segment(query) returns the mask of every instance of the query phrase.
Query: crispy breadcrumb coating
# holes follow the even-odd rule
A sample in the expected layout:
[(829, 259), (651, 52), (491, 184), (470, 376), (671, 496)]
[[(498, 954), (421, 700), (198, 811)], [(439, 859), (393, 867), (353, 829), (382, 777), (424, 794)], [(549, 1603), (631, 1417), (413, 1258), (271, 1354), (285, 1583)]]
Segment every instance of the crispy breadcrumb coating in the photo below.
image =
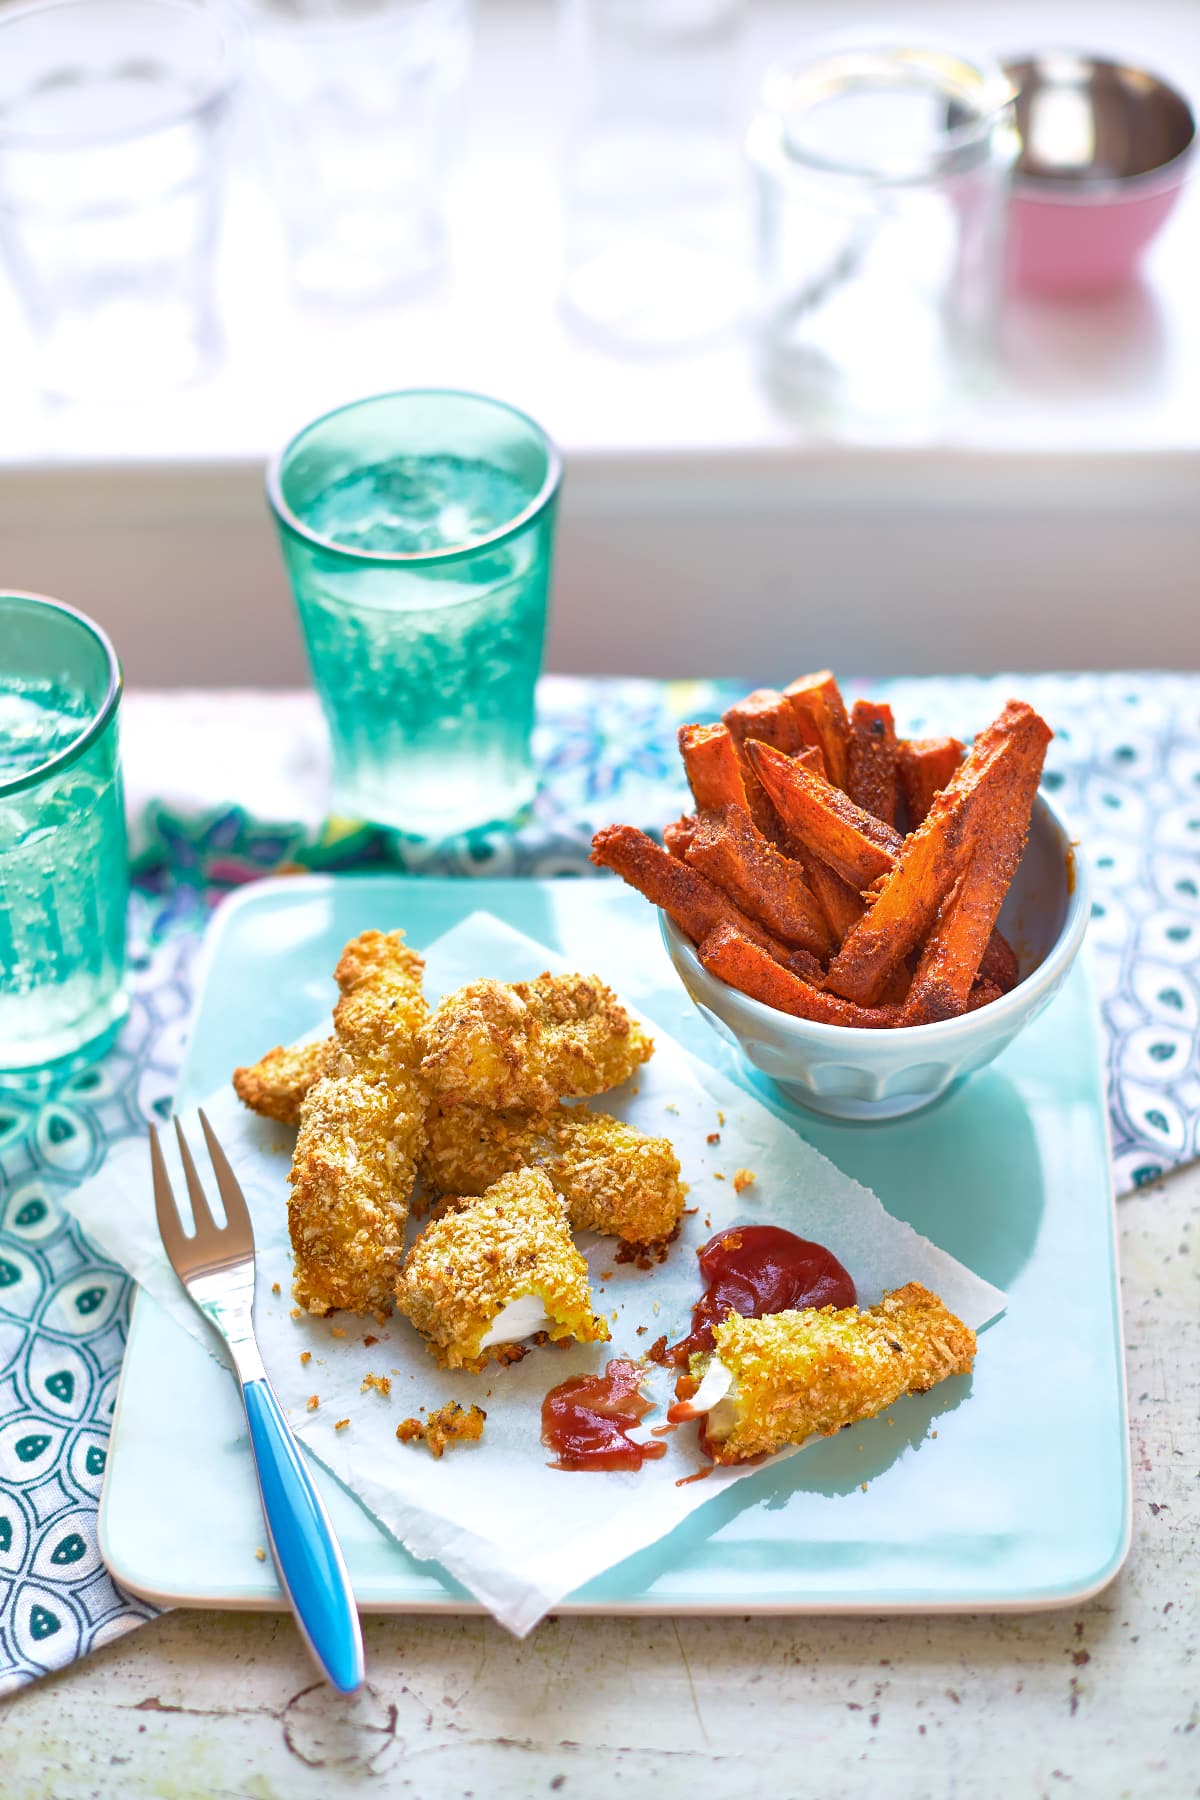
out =
[(440, 1459), (447, 1445), (458, 1442), (477, 1441), (481, 1438), (487, 1413), (474, 1403), (466, 1410), (458, 1401), (451, 1401), (435, 1411), (424, 1423), (414, 1417), (406, 1419), (397, 1427), (396, 1436), (402, 1442), (423, 1441), (435, 1459)]
[(324, 1071), (324, 1064), (331, 1047), (329, 1038), (318, 1042), (290, 1047), (278, 1046), (268, 1052), (255, 1064), (235, 1069), (232, 1079), (238, 1098), (253, 1112), (287, 1125), (298, 1125), (303, 1100)]
[(488, 978), (473, 982), (442, 999), (425, 1030), (422, 1069), (432, 1096), (443, 1107), (466, 1104), (545, 1113), (563, 1096), (588, 1097), (621, 1084), (652, 1054), (653, 1043), (618, 1003), (611, 990), (596, 977), (544, 974), (533, 981), (508, 985)]
[(483, 1347), (489, 1328), (503, 1308), (525, 1295), (537, 1295), (545, 1309), (550, 1340), (606, 1341), (607, 1324), (593, 1315), (586, 1263), (572, 1241), (564, 1204), (540, 1170), (524, 1169), (502, 1176), (481, 1197), (465, 1199), (432, 1222), (411, 1247), (396, 1289), (396, 1306), (430, 1341), (430, 1350), (444, 1366), (478, 1369), (506, 1348), (500, 1343)]
[(343, 994), (334, 1011), (335, 1036), (325, 1071), (304, 1101), (290, 1177), (289, 1225), (294, 1255), (294, 1297), (312, 1314), (344, 1309), (359, 1313), (388, 1311), (403, 1253), (407, 1207), (424, 1141), (425, 1094), (418, 1076), (418, 1033), (428, 1014), (421, 990), (423, 959), (404, 942), (403, 932), (366, 932), (346, 946), (335, 973)]
[(509, 1170), (529, 1166), (541, 1168), (566, 1204), (571, 1225), (577, 1231), (592, 1230), (634, 1243), (655, 1243), (671, 1236), (679, 1222), (684, 1200), (678, 1159), (668, 1139), (651, 1137), (621, 1121), (583, 1106), (557, 1106), (550, 1114), (532, 1116), (512, 1111), (498, 1113), (474, 1106), (431, 1109), (427, 1119), (428, 1141), (420, 1169), (427, 1184), (437, 1192), (458, 1196), (478, 1195)]
[[(945, 1307), (938, 1297), (918, 1283), (909, 1283), (869, 1310), (824, 1308), (782, 1312), (753, 1319), (732, 1312), (714, 1332), (714, 1355), (734, 1377), (728, 1396), (708, 1414), (705, 1437), (716, 1460), (723, 1463), (741, 1462), (875, 1415), (903, 1394), (924, 1392), (946, 1377), (971, 1371), (976, 1347), (975, 1334)], [(696, 1357), (697, 1371), (711, 1359)]]

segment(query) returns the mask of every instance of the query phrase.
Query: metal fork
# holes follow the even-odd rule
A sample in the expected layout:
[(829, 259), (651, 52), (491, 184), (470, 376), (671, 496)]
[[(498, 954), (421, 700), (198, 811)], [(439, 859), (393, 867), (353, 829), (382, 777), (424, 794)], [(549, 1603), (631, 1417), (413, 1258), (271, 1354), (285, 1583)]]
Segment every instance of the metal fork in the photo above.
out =
[(156, 1215), (164, 1248), (189, 1297), (229, 1347), (241, 1386), (269, 1542), (279, 1579), (311, 1653), (328, 1680), (342, 1692), (352, 1692), (364, 1679), (364, 1662), (360, 1624), (344, 1560), (327, 1513), (268, 1379), (253, 1332), (254, 1246), (252, 1226), (241, 1189), (203, 1110), (198, 1113), (227, 1220), (223, 1228), (215, 1224), (178, 1118), (174, 1120), (193, 1215), (194, 1236), (183, 1232), (156, 1130), (151, 1128), (151, 1155)]

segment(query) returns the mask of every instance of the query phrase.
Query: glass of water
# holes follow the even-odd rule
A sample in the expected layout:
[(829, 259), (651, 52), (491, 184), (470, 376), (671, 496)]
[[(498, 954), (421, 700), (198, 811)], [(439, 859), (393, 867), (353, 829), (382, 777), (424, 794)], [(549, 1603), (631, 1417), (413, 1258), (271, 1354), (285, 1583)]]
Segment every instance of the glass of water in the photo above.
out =
[(419, 838), (439, 838), (511, 818), (531, 800), (535, 786), (531, 747), (535, 692), (544, 642), (560, 464), (555, 448), (534, 421), (499, 401), (456, 391), (416, 390), (379, 396), (340, 408), (300, 431), (268, 470), (268, 490), (318, 692), (332, 736), (336, 812)]
[(464, 77), (471, 45), (468, 0), (232, 0), (248, 37), (259, 132), (288, 247), (292, 280), (301, 292), (332, 302), (369, 301), (402, 292), (437, 269), (445, 254), (444, 194), (452, 97)]
[(31, 594), (1, 593), (0, 598), (0, 1071), (36, 1068), (109, 1039), (127, 1011), (123, 988), (128, 870), (117, 719), (123, 677), (106, 634), (83, 615), (53, 600)]
[(220, 198), (220, 155), (234, 74), (229, 38), (212, 14), (184, 0), (53, 0), (0, 14), (0, 247), (41, 350), (42, 386), (56, 396), (111, 401), (177, 387), (204, 371), (219, 345), (212, 283)]

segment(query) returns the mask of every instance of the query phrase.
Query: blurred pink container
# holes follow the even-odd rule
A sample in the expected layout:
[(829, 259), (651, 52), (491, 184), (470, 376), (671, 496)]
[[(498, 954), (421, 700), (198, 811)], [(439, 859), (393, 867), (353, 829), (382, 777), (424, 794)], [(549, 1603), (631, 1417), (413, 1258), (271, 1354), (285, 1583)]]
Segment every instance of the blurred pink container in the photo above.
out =
[(1142, 254), (1169, 215), (1190, 172), (1195, 139), (1195, 119), (1190, 105), (1179, 92), (1147, 72), (1105, 60), (1057, 50), (1005, 66), (1017, 92), (1017, 116), (1023, 147), (1014, 175), (1010, 217), (1010, 282), (1019, 292), (1046, 297), (1076, 298), (1104, 293), (1133, 279)]

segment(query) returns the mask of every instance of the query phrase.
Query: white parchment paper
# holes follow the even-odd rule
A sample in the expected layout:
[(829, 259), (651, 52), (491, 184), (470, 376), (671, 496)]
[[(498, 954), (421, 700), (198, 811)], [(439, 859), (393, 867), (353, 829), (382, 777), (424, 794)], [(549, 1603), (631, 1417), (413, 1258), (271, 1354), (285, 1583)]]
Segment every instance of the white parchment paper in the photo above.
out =
[[(593, 1104), (675, 1144), (694, 1209), (664, 1264), (646, 1272), (617, 1264), (613, 1239), (580, 1238), (591, 1272), (595, 1308), (611, 1318), (611, 1345), (534, 1348), (518, 1365), (477, 1374), (440, 1371), (419, 1336), (398, 1315), (383, 1325), (341, 1313), (328, 1320), (293, 1315), (286, 1179), (294, 1133), (248, 1114), (226, 1087), (203, 1104), (246, 1193), (257, 1246), (256, 1323), (261, 1355), (299, 1439), (413, 1555), (438, 1561), (513, 1633), (524, 1634), (562, 1598), (599, 1573), (657, 1540), (755, 1468), (718, 1469), (702, 1482), (675, 1485), (702, 1465), (691, 1425), (666, 1438), (667, 1454), (635, 1474), (553, 1471), (540, 1440), (540, 1407), (547, 1390), (572, 1375), (598, 1370), (613, 1355), (641, 1357), (657, 1335), (684, 1336), (701, 1286), (695, 1252), (713, 1232), (738, 1222), (776, 1223), (827, 1245), (850, 1271), (864, 1306), (911, 1279), (923, 1282), (975, 1329), (1004, 1309), (1004, 1295), (885, 1210), (873, 1193), (843, 1174), (762, 1106), (653, 1028), (657, 1052), (628, 1085)], [(90, 1237), (214, 1354), (216, 1342), (175, 1278), (157, 1236), (146, 1142), (132, 1139), (113, 1151), (100, 1174), (67, 1202)], [(430, 1000), (482, 974), (515, 981), (567, 966), (561, 957), (484, 913), (476, 913), (426, 951)], [(436, 1462), (422, 1444), (400, 1445), (395, 1425), (452, 1399), (481, 1405), (489, 1415), (481, 1443), (451, 1448)], [(639, 1435), (663, 1419), (675, 1373), (651, 1365), (645, 1389), (659, 1404)], [(209, 1172), (197, 1119), (185, 1112), (183, 1122), (203, 1177)], [(187, 1202), (173, 1142), (163, 1135), (178, 1201)], [(367, 1373), (391, 1377), (389, 1397), (361, 1387)], [(754, 1184), (737, 1195), (732, 1178), (739, 1168), (754, 1172)], [(598, 945), (594, 971), (620, 988)]]

